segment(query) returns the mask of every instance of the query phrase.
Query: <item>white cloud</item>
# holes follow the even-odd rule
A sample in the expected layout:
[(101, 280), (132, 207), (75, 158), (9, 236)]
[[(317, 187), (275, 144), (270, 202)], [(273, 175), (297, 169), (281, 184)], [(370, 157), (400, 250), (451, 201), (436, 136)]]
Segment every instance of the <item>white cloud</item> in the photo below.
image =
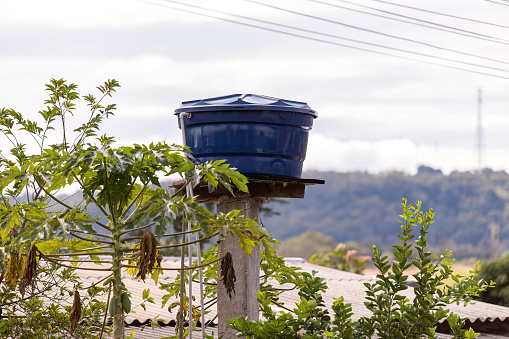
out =
[(307, 169), (344, 171), (355, 170), (365, 170), (377, 172), (392, 169), (402, 170), (408, 172), (413, 171), (416, 167), (417, 160), (416, 153), (417, 147), (409, 140), (385, 140), (377, 142), (371, 142), (359, 140), (341, 141), (333, 138), (329, 138), (317, 133), (310, 134), (305, 167)]
[[(455, 170), (471, 170), (475, 168), (473, 147), (457, 148), (423, 145), (418, 145), (408, 139), (388, 139), (370, 142), (361, 140), (354, 140), (342, 141), (313, 132), (310, 136), (304, 168), (308, 170), (349, 171), (365, 171), (376, 173), (392, 170), (402, 171), (408, 173), (414, 173), (419, 165), (424, 165), (443, 170), (446, 174)], [(509, 154), (509, 150), (501, 149), (492, 149), (488, 154), (490, 166), (495, 169), (503, 169), (508, 167), (504, 160)]]

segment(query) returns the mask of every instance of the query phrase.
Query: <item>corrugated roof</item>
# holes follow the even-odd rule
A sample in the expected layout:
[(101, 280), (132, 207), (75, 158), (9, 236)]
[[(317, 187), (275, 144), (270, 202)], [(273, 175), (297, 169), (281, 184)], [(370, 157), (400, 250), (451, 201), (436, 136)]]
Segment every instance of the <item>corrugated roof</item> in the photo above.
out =
[[(488, 333), (484, 332), (477, 338), (488, 339), (494, 339), (509, 338), (509, 334), (507, 333)], [(453, 335), (449, 334), (444, 334), (440, 333), (435, 337), (438, 339), (453, 339)]]
[[(174, 335), (174, 320), (177, 312), (169, 313), (167, 308), (161, 308), (161, 299), (166, 292), (159, 290), (150, 278), (144, 282), (125, 275), (125, 285), (132, 295), (133, 312), (126, 317), (126, 323), (129, 329), (135, 328), (139, 331), (135, 338), (159, 338), (157, 333), (166, 333), (159, 336)], [(365, 297), (365, 282), (373, 283), (376, 278), (315, 265), (298, 258), (287, 258), (287, 264), (300, 267), (307, 272), (317, 271), (317, 275), (325, 279), (329, 290), (323, 296), (326, 307), (330, 308), (335, 298), (343, 296), (346, 303), (351, 303), (355, 319), (365, 316), (369, 316), (370, 312), (364, 307)], [(477, 302), (466, 306), (453, 304), (447, 307), (460, 316), (468, 319), (467, 325), (471, 326), (477, 331), (484, 331), (486, 335), (481, 338), (501, 338), (509, 336), (509, 308), (481, 302)], [(280, 302), (292, 310), (300, 299), (297, 290), (287, 290), (280, 297)], [(79, 271), (85, 285), (106, 276), (108, 272)], [(144, 289), (150, 289), (150, 296), (155, 298), (156, 304), (146, 304), (146, 311), (139, 306), (142, 302), (142, 293)], [(149, 326), (140, 332), (141, 325), (149, 324), (156, 316), (163, 321), (164, 328), (153, 331)], [(177, 275), (177, 271), (166, 271), (159, 278), (159, 282), (166, 283), (174, 281)], [(180, 267), (180, 258), (164, 258), (163, 267)], [(210, 313), (206, 314), (206, 323), (214, 319), (218, 309), (214, 306), (209, 309)], [(199, 299), (199, 287), (198, 283), (193, 283), (193, 295)], [(404, 291), (409, 298), (413, 298), (413, 288)], [(208, 328), (206, 333), (217, 332), (217, 328)], [(168, 301), (168, 305), (177, 299)], [(443, 339), (450, 338), (444, 335)]]
[[(159, 327), (155, 327), (153, 330), (150, 326), (146, 326), (143, 330), (141, 326), (129, 325), (125, 328), (126, 335), (130, 333), (130, 331), (137, 332), (131, 336), (136, 339), (159, 339), (163, 337), (174, 336), (175, 334), (175, 330), (173, 326), (169, 325)], [(207, 327), (205, 332), (209, 335), (213, 335), (215, 339), (218, 338), (218, 334), (217, 327)], [(202, 338), (201, 333), (201, 329), (197, 328), (193, 333), (193, 339)]]
[[(325, 304), (330, 307), (334, 299), (343, 296), (346, 302), (351, 303), (354, 313), (354, 318), (357, 319), (363, 316), (369, 316), (369, 311), (364, 307), (365, 297), (365, 288), (364, 283), (368, 282), (372, 283), (376, 281), (374, 277), (366, 276), (337, 270), (308, 263), (303, 260), (300, 262), (291, 263), (295, 266), (299, 266), (306, 272), (318, 271), (317, 275), (325, 279), (328, 289), (324, 296)], [(462, 317), (467, 318), (469, 322), (492, 322), (509, 322), (509, 308), (482, 302), (476, 302), (467, 306), (452, 304), (447, 307)], [(296, 300), (297, 291), (288, 291), (285, 298), (289, 302), (294, 302)], [(409, 286), (409, 289), (403, 292), (411, 299), (413, 298), (413, 288)]]

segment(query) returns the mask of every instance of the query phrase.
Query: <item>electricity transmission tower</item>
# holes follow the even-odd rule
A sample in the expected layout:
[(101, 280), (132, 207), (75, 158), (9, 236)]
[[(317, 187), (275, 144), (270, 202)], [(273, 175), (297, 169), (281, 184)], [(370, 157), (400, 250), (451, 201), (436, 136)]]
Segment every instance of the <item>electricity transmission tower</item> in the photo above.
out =
[(500, 232), (500, 225), (496, 223), (492, 223), (487, 227), (489, 228), (491, 249), (490, 258), (492, 260), (497, 259), (499, 258), (499, 254)]
[(476, 141), (476, 165), (475, 163), (476, 169), (480, 172), (483, 168), (485, 159), (484, 158), (484, 137), (482, 123), (482, 90), (480, 87), (478, 90), (478, 107), (477, 118)]

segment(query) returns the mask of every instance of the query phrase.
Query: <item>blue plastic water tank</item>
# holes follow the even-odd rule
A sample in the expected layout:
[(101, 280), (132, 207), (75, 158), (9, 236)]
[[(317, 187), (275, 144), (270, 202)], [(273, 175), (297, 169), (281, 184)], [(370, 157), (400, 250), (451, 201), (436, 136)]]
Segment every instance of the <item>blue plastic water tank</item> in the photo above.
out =
[(195, 158), (200, 162), (225, 159), (232, 167), (236, 167), (242, 174), (257, 174), (281, 176), (300, 178), (307, 148), (308, 136), (317, 113), (309, 107), (306, 103), (252, 94), (236, 94), (226, 96), (183, 102), (175, 112), (177, 116), (184, 113), (185, 142), (191, 149)]

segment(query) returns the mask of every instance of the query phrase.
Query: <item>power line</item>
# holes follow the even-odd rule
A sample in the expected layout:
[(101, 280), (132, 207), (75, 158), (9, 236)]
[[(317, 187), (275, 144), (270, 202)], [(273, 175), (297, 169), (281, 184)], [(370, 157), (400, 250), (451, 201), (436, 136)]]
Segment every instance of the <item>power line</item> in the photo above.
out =
[(369, 6), (362, 5), (358, 4), (345, 0), (335, 0), (341, 2), (346, 3), (360, 7), (365, 8), (384, 13), (401, 17), (421, 22), (451, 29), (456, 30), (463, 32), (468, 33), (487, 38), (492, 39), (498, 40), (506, 42), (509, 42), (508, 40), (503, 39), (495, 37), (474, 32), (457, 28), (451, 26), (434, 23), (429, 21), (416, 18), (383, 10)]
[[(240, 15), (228, 12), (211, 9), (195, 5), (172, 1), (172, 2), (194, 8), (203, 9), (220, 14), (224, 14), (239, 18), (256, 22), (299, 31), (313, 34), (342, 40), (366, 45), (415, 55), (438, 59), (441, 60), (466, 64), (472, 66), (495, 70), (503, 72), (509, 72), (509, 70), (493, 67), (472, 63), (457, 60), (433, 55), (411, 51), (409, 50), (383, 45), (340, 36), (334, 34), (324, 33), (316, 31), (293, 26), (273, 22), (254, 18)], [(476, 55), (442, 47), (413, 40), (408, 41), (421, 44), (430, 47), (469, 56), (505, 64), (509, 64), (509, 62), (488, 58)], [(406, 40), (408, 39), (402, 38), (402, 39)]]
[[(197, 8), (201, 10), (206, 10), (217, 13), (229, 15), (235, 17), (271, 25), (287, 28), (317, 35), (324, 36), (347, 41), (391, 50), (426, 57), (446, 61), (464, 64), (471, 66), (489, 69), (504, 72), (509, 72), (509, 70), (483, 65), (447, 58), (424, 53), (416, 52), (399, 48), (392, 47), (384, 45), (372, 43), (354, 39), (342, 37), (337, 35), (319, 32), (315, 31), (287, 25), (272, 22), (239, 15), (227, 12), (207, 8), (200, 6), (180, 2), (172, 0), (168, 1), (189, 7)], [(440, 47), (423, 43), (423, 44), (440, 49)], [(509, 64), (506, 62), (495, 60), (493, 61)], [(476, 55), (470, 55), (475, 57), (484, 58)], [(464, 54), (461, 52), (450, 50), (461, 54)], [(410, 40), (412, 42), (416, 42), (418, 41)]]
[(480, 87), (478, 90), (477, 124), (476, 135), (476, 152), (477, 168), (480, 172), (482, 170), (484, 158), (484, 137), (482, 123), (482, 90)]
[(459, 16), (452, 15), (424, 9), (401, 4), (394, 3), (389, 1), (379, 0), (370, 0), (376, 2), (388, 4), (394, 6), (396, 6), (410, 9), (424, 12), (453, 18), (467, 21), (479, 23), (492, 26), (504, 28), (508, 28), (509, 30), (509, 26), (499, 25), (501, 24), (496, 24), (479, 20), (467, 18)]
[[(381, 10), (371, 7), (358, 4), (343, 0), (335, 0), (339, 1), (357, 6), (374, 10), (397, 16), (404, 17), (408, 19), (414, 20), (438, 26), (436, 27), (425, 25), (413, 22), (385, 16), (378, 15), (373, 13), (357, 10), (347, 7), (332, 4), (316, 0), (309, 0), (307, 1), (315, 2), (330, 6), (344, 9), (387, 19), (425, 27), (442, 31), (445, 31), (449, 33), (468, 37), (481, 40), (507, 45), (509, 44), (509, 40), (503, 39), (456, 28), (431, 22), (410, 17), (386, 11)], [(261, 3), (251, 0), (241, 0), (243, 1), (254, 2), (266, 6), (272, 6), (267, 4)], [(448, 29), (452, 29), (454, 31), (446, 30)]]
[[(509, 64), (509, 62), (499, 60), (485, 57), (469, 53), (447, 48), (435, 45), (412, 39), (400, 37), (399, 36), (389, 35), (390, 37), (419, 44), (438, 49), (478, 58), (491, 61), (505, 64)], [(407, 21), (389, 17), (379, 15), (367, 12), (353, 9), (346, 7), (327, 3), (317, 0), (307, 0), (309, 1), (331, 6), (339, 8), (353, 11), (384, 18), (401, 22), (403, 22), (434, 29), (437, 29), (437, 28), (430, 26), (415, 23)], [(458, 33), (442, 29), (438, 29), (439, 30), (448, 32), (458, 34)], [(386, 34), (374, 31), (375, 33), (380, 34)], [(461, 34), (459, 35), (466, 35), (464, 36), (472, 37), (472, 36)], [(246, 0), (244, 1), (250, 1)]]
[(332, 4), (319, 1), (309, 0), (333, 7), (342, 9), (354, 12), (368, 15), (380, 18), (382, 18), (398, 22), (401, 22), (413, 25), (432, 29), (436, 30), (464, 36), (476, 38), (470, 35), (452, 31), (447, 29), (431, 26), (415, 22), (382, 15), (364, 11), (356, 9), (335, 4)]
[[(247, 23), (219, 17), (217, 16), (201, 13), (195, 11), (183, 9), (178, 7), (171, 6), (167, 4), (164, 5), (150, 2), (146, 0), (139, 0), (158, 6), (173, 9), (179, 11), (232, 23), (254, 28), (304, 39), (336, 46), (348, 48), (372, 53), (380, 55), (388, 56), (406, 60), (414, 61), (431, 65), (457, 70), (504, 79), (509, 79), (509, 77), (469, 69), (453, 66), (441, 64), (423, 60), (387, 53), (360, 47), (343, 44), (331, 41), (279, 30), (271, 28), (259, 26)], [(181, 5), (194, 7), (209, 11), (218, 12), (214, 10), (208, 9), (204, 7), (187, 4), (172, 0), (162, 0), (165, 2), (169, 2)]]
[(509, 4), (497, 2), (492, 0), (484, 0), (486, 1), (497, 4), (507, 6), (509, 6)]

